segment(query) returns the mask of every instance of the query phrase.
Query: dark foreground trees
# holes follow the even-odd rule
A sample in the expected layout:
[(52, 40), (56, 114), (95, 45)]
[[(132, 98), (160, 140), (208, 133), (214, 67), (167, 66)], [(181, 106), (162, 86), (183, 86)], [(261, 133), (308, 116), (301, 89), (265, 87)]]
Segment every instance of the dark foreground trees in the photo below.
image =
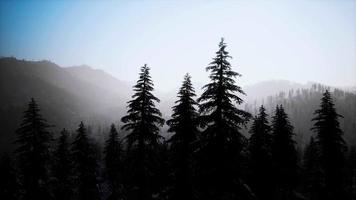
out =
[(74, 189), (73, 178), (74, 180), (73, 173), (73, 164), (71, 154), (71, 148), (69, 138), (69, 133), (64, 129), (60, 132), (60, 136), (58, 139), (56, 148), (54, 152), (53, 168), (54, 188), (53, 192), (56, 200), (69, 200), (73, 198), (74, 192), (73, 187)]
[(193, 169), (194, 165), (193, 152), (193, 142), (195, 142), (199, 133), (198, 128), (198, 114), (195, 107), (197, 104), (194, 98), (196, 96), (189, 74), (186, 74), (182, 85), (178, 93), (178, 99), (173, 109), (172, 119), (168, 120), (167, 124), (171, 127), (167, 130), (174, 133), (168, 142), (171, 146), (171, 160), (170, 166), (172, 170), (173, 186), (172, 192), (170, 195), (170, 199), (178, 200), (183, 199), (190, 200), (195, 198), (195, 192), (193, 186), (193, 176), (194, 174)]
[(272, 171), (272, 151), (271, 147), (272, 143), (271, 127), (269, 125), (265, 108), (262, 105), (259, 110), (259, 114), (254, 118), (250, 131), (251, 135), (249, 139), (249, 144), (248, 148), (249, 152), (249, 174), (248, 178), (250, 186), (253, 188), (256, 195), (260, 199), (273, 199), (274, 191), (273, 185), (270, 183), (273, 178)]
[(306, 195), (307, 196), (312, 200), (317, 200), (321, 199), (323, 183), (322, 172), (320, 166), (320, 160), (319, 149), (317, 143), (314, 138), (315, 137), (311, 137), (309, 144), (306, 147), (304, 152), (303, 163), (303, 182)]
[(320, 108), (315, 111), (315, 117), (313, 118), (314, 124), (312, 129), (316, 134), (317, 143), (319, 148), (320, 158), (320, 164), (323, 175), (323, 179), (325, 180), (323, 190), (323, 199), (346, 199), (345, 182), (345, 178), (344, 174), (346, 145), (342, 137), (343, 132), (340, 128), (338, 119), (342, 116), (337, 113), (334, 106), (331, 96), (327, 89), (321, 100)]
[(204, 91), (198, 101), (200, 104), (200, 118), (202, 126), (205, 130), (202, 133), (199, 143), (199, 147), (197, 151), (197, 155), (199, 164), (198, 170), (200, 193), (203, 199), (229, 199), (242, 198), (247, 199), (248, 194), (241, 178), (241, 172), (242, 152), (246, 143), (246, 138), (242, 135), (240, 130), (242, 125), (249, 119), (250, 114), (237, 108), (236, 104), (240, 104), (244, 101), (236, 94), (244, 94), (241, 88), (235, 84), (235, 78), (241, 75), (239, 73), (232, 71), (231, 66), (227, 59), (231, 58), (226, 50), (226, 45), (222, 39), (219, 45), (219, 49), (216, 53), (216, 56), (206, 69), (210, 74), (211, 82), (203, 87)]
[(273, 170), (273, 178), (272, 183), (275, 187), (275, 195), (274, 199), (292, 199), (294, 195), (294, 191), (296, 187), (298, 179), (298, 173), (297, 152), (295, 146), (295, 142), (293, 138), (293, 126), (291, 125), (288, 117), (284, 110), (283, 105), (276, 106), (275, 114), (272, 121), (272, 148)]
[(39, 107), (34, 99), (32, 98), (28, 105), (28, 109), (24, 113), (22, 122), (19, 129), (16, 132), (18, 136), (16, 143), (20, 146), (16, 149), (17, 159), (19, 164), (24, 193), (23, 198), (28, 200), (37, 199), (50, 199), (50, 194), (48, 185), (49, 177), (49, 167), (50, 145), (52, 139), (52, 135), (48, 130), (49, 126), (44, 118), (41, 116)]
[(164, 121), (161, 117), (161, 113), (155, 106), (155, 102), (159, 102), (159, 99), (152, 94), (153, 88), (153, 83), (149, 71), (149, 67), (145, 64), (141, 69), (137, 83), (134, 87), (135, 94), (131, 97), (134, 99), (128, 102), (128, 114), (121, 119), (126, 124), (121, 128), (130, 132), (126, 137), (128, 145), (128, 150), (129, 156), (128, 160), (129, 164), (131, 178), (130, 179), (130, 187), (129, 198), (134, 199), (147, 200), (152, 199), (153, 192), (156, 188), (154, 177), (154, 175), (160, 173), (154, 170), (159, 169), (159, 158), (157, 158), (157, 152), (159, 148), (161, 137), (159, 134), (159, 127), (163, 125)]
[(0, 163), (0, 199), (13, 200), (21, 199), (20, 198), (20, 193), (19, 182), (17, 172), (13, 161), (9, 155), (8, 154), (4, 154), (1, 158)]
[(81, 122), (77, 130), (76, 129), (77, 134), (72, 144), (72, 149), (74, 165), (74, 171), (76, 178), (75, 182), (76, 190), (76, 195), (75, 199), (86, 200), (96, 200), (100, 198), (98, 185), (97, 184), (97, 164), (96, 153), (93, 144), (90, 140), (83, 122)]
[(123, 177), (122, 175), (124, 167), (123, 160), (123, 151), (122, 144), (117, 131), (114, 124), (112, 124), (110, 128), (109, 138), (106, 140), (105, 145), (105, 160), (107, 180), (108, 180), (110, 188), (110, 192), (109, 199), (119, 199), (119, 197), (123, 196)]

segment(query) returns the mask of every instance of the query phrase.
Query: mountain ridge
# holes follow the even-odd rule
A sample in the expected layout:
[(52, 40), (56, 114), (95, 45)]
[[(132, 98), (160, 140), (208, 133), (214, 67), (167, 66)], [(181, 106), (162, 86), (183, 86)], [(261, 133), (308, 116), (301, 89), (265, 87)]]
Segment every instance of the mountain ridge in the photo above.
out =
[[(0, 94), (2, 94), (2, 98), (0, 98), (0, 129), (2, 132), (0, 135), (0, 147), (9, 148), (9, 140), (14, 141), (15, 136), (14, 132), (18, 126), (21, 115), (27, 104), (30, 98), (34, 97), (38, 102), (43, 112), (44, 117), (52, 124), (57, 125), (52, 131), (57, 132), (63, 128), (73, 129), (80, 121), (84, 121), (88, 124), (95, 126), (105, 127), (112, 123), (120, 124), (120, 118), (126, 113), (126, 103), (130, 100), (132, 93), (132, 87), (126, 82), (118, 79), (103, 70), (84, 65), (67, 67), (61, 67), (50, 61), (33, 61), (19, 60), (15, 58), (0, 58)], [(294, 91), (309, 88), (313, 83), (302, 84), (284, 80), (270, 80), (242, 87), (247, 95), (241, 98), (246, 102), (241, 106), (249, 107), (253, 111), (252, 105), (259, 106), (268, 96), (277, 96), (282, 92), (287, 93), (292, 90)], [(169, 119), (171, 112), (171, 108), (176, 100), (176, 95), (177, 91), (166, 92), (162, 92), (155, 90), (156, 96), (162, 100), (158, 107), (162, 112), (164, 118)], [(195, 87), (198, 95), (202, 92), (201, 88)], [(166, 126), (161, 130), (166, 134)], [(179, 79), (176, 84), (180, 84)]]

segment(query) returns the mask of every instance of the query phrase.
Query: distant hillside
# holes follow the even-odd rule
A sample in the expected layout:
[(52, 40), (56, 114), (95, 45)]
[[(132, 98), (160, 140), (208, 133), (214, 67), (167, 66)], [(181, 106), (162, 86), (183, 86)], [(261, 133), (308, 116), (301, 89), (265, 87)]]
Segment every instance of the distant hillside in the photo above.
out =
[[(36, 99), (40, 105), (44, 116), (52, 124), (57, 125), (53, 130), (57, 131), (63, 128), (73, 128), (82, 120), (86, 121), (91, 124), (110, 123), (122, 116), (124, 109), (124, 102), (128, 100), (127, 92), (131, 90), (125, 83), (116, 79), (102, 71), (97, 70), (87, 67), (62, 68), (55, 64), (48, 61), (30, 61), (18, 60), (14, 58), (0, 58), (0, 128), (1, 132), (0, 137), (0, 148), (7, 148), (14, 140), (14, 132), (17, 126), (28, 101), (32, 96)], [(104, 88), (105, 84), (110, 87)]]
[(94, 69), (89, 66), (85, 65), (80, 65), (82, 66), (75, 66), (63, 68), (64, 70), (68, 72), (73, 76), (82, 81), (96, 86), (108, 92), (113, 93), (122, 97), (128, 96), (130, 91), (128, 90), (132, 87), (127, 82), (121, 81), (102, 70), (96, 69)]
[(266, 107), (269, 113), (273, 115), (276, 104), (282, 104), (285, 108), (295, 128), (296, 138), (299, 144), (303, 145), (307, 143), (313, 133), (310, 129), (314, 123), (311, 121), (315, 110), (319, 108), (322, 93), (327, 89), (331, 91), (337, 111), (337, 112), (343, 116), (340, 120), (340, 124), (341, 128), (344, 132), (344, 138), (349, 145), (356, 145), (356, 94), (352, 92), (348, 92), (340, 89), (327, 87), (320, 84), (311, 84), (309, 88), (294, 89), (284, 92), (280, 92), (276, 94), (250, 102), (245, 105), (245, 109), (254, 114), (258, 112), (258, 107), (262, 104)]
[(252, 102), (259, 99), (272, 95), (278, 94), (280, 92), (286, 92), (293, 89), (295, 90), (297, 89), (308, 88), (309, 84), (304, 85), (304, 84), (297, 83), (285, 80), (271, 80), (267, 81), (263, 81), (252, 85), (248, 85), (242, 88), (245, 91), (246, 95), (243, 99), (247, 102)]

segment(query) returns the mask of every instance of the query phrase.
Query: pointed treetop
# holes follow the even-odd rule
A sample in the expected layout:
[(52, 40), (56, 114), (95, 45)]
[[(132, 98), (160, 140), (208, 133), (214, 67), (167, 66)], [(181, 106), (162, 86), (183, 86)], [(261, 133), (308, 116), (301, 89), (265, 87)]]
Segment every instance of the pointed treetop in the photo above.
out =
[(222, 37), (220, 42), (219, 45), (220, 48), (227, 45), (226, 44), (225, 42), (224, 44), (224, 37)]

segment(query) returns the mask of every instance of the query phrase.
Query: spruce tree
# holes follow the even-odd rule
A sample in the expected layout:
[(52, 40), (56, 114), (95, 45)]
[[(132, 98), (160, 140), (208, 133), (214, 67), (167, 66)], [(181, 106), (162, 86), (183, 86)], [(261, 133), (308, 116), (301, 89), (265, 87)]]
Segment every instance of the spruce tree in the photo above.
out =
[(200, 148), (197, 150), (199, 161), (200, 184), (203, 198), (208, 199), (217, 199), (230, 197), (235, 199), (238, 193), (242, 196), (242, 191), (239, 191), (235, 188), (243, 189), (244, 184), (241, 184), (240, 174), (239, 176), (241, 161), (241, 152), (246, 142), (246, 138), (240, 133), (241, 125), (245, 124), (250, 117), (249, 113), (239, 109), (237, 105), (242, 103), (243, 101), (237, 94), (245, 94), (241, 88), (235, 84), (235, 78), (241, 75), (233, 71), (228, 59), (231, 58), (226, 50), (226, 45), (222, 39), (219, 45), (219, 49), (216, 53), (216, 56), (206, 69), (210, 73), (209, 77), (212, 81), (203, 87), (204, 91), (198, 101), (200, 104), (199, 109), (202, 128), (205, 128), (200, 139)]
[(71, 152), (69, 138), (69, 134), (64, 128), (60, 134), (54, 154), (54, 158), (53, 175), (55, 179), (55, 184), (54, 191), (55, 199), (62, 200), (68, 200), (73, 198), (73, 165), (71, 157)]
[(99, 199), (99, 193), (97, 185), (97, 179), (96, 175), (97, 163), (95, 152), (93, 145), (88, 136), (87, 131), (82, 121), (77, 130), (77, 134), (72, 144), (72, 153), (74, 161), (76, 181), (75, 183), (77, 186), (77, 199), (86, 200), (95, 200)]
[(344, 181), (343, 170), (345, 163), (345, 157), (346, 147), (345, 142), (342, 136), (343, 132), (340, 128), (338, 118), (343, 117), (336, 112), (332, 98), (328, 90), (326, 90), (321, 100), (320, 108), (315, 111), (315, 117), (311, 120), (315, 121), (314, 125), (312, 129), (317, 135), (316, 137), (318, 145), (320, 149), (321, 166), (324, 172), (325, 184), (325, 191), (322, 193), (326, 194), (325, 199), (335, 199), (344, 197), (345, 194), (344, 189)]
[(40, 109), (35, 100), (32, 98), (28, 105), (28, 109), (24, 113), (22, 122), (19, 129), (16, 132), (18, 136), (16, 142), (19, 146), (16, 150), (18, 160), (23, 180), (24, 199), (48, 199), (50, 194), (49, 193), (47, 185), (49, 177), (49, 170), (50, 143), (52, 139), (52, 135), (48, 130), (49, 126), (44, 118), (43, 119), (40, 113)]
[(295, 142), (293, 139), (293, 127), (290, 123), (287, 114), (286, 114), (282, 105), (276, 107), (275, 115), (273, 116), (272, 125), (272, 155), (274, 171), (274, 179), (276, 188), (275, 193), (276, 191), (275, 199), (285, 199), (292, 198), (295, 187), (297, 183), (298, 173), (297, 152), (295, 146)]
[(164, 125), (164, 121), (161, 117), (161, 113), (155, 106), (155, 102), (159, 102), (159, 99), (152, 94), (153, 88), (153, 84), (149, 72), (150, 68), (145, 64), (141, 69), (139, 76), (139, 79), (134, 87), (135, 94), (131, 97), (134, 98), (128, 102), (128, 114), (122, 118), (122, 122), (126, 123), (121, 128), (130, 132), (126, 137), (128, 144), (128, 152), (131, 158), (130, 169), (133, 171), (129, 172), (134, 176), (131, 179), (131, 186), (132, 194), (137, 195), (137, 197), (131, 197), (143, 200), (147, 200), (152, 198), (152, 192), (155, 186), (153, 176), (157, 168), (158, 162), (156, 154), (160, 142), (159, 127)]
[(107, 178), (109, 182), (111, 195), (110, 195), (109, 199), (119, 199), (120, 196), (122, 192), (122, 178), (121, 174), (123, 173), (123, 168), (122, 157), (123, 151), (121, 141), (119, 137), (119, 135), (116, 129), (114, 124), (112, 124), (110, 130), (109, 137), (106, 141), (105, 146), (105, 159)]
[(272, 159), (271, 145), (272, 139), (271, 132), (271, 128), (269, 125), (265, 108), (262, 105), (259, 109), (259, 114), (254, 119), (250, 131), (249, 145), (248, 148), (250, 157), (249, 158), (249, 168), (250, 172), (249, 175), (250, 185), (252, 189), (259, 198), (260, 199), (272, 199), (272, 192), (274, 188), (271, 188), (270, 179), (271, 181)]
[(193, 159), (192, 155), (193, 151), (192, 144), (197, 138), (198, 130), (198, 125), (197, 120), (198, 114), (195, 107), (198, 103), (193, 99), (196, 95), (191, 82), (191, 78), (189, 74), (186, 74), (182, 85), (178, 93), (178, 99), (173, 109), (172, 119), (168, 120), (167, 123), (169, 126), (168, 132), (173, 132), (174, 134), (169, 141), (171, 145), (172, 162), (174, 185), (173, 183), (174, 189), (171, 199), (193, 199), (194, 194), (193, 193)]

